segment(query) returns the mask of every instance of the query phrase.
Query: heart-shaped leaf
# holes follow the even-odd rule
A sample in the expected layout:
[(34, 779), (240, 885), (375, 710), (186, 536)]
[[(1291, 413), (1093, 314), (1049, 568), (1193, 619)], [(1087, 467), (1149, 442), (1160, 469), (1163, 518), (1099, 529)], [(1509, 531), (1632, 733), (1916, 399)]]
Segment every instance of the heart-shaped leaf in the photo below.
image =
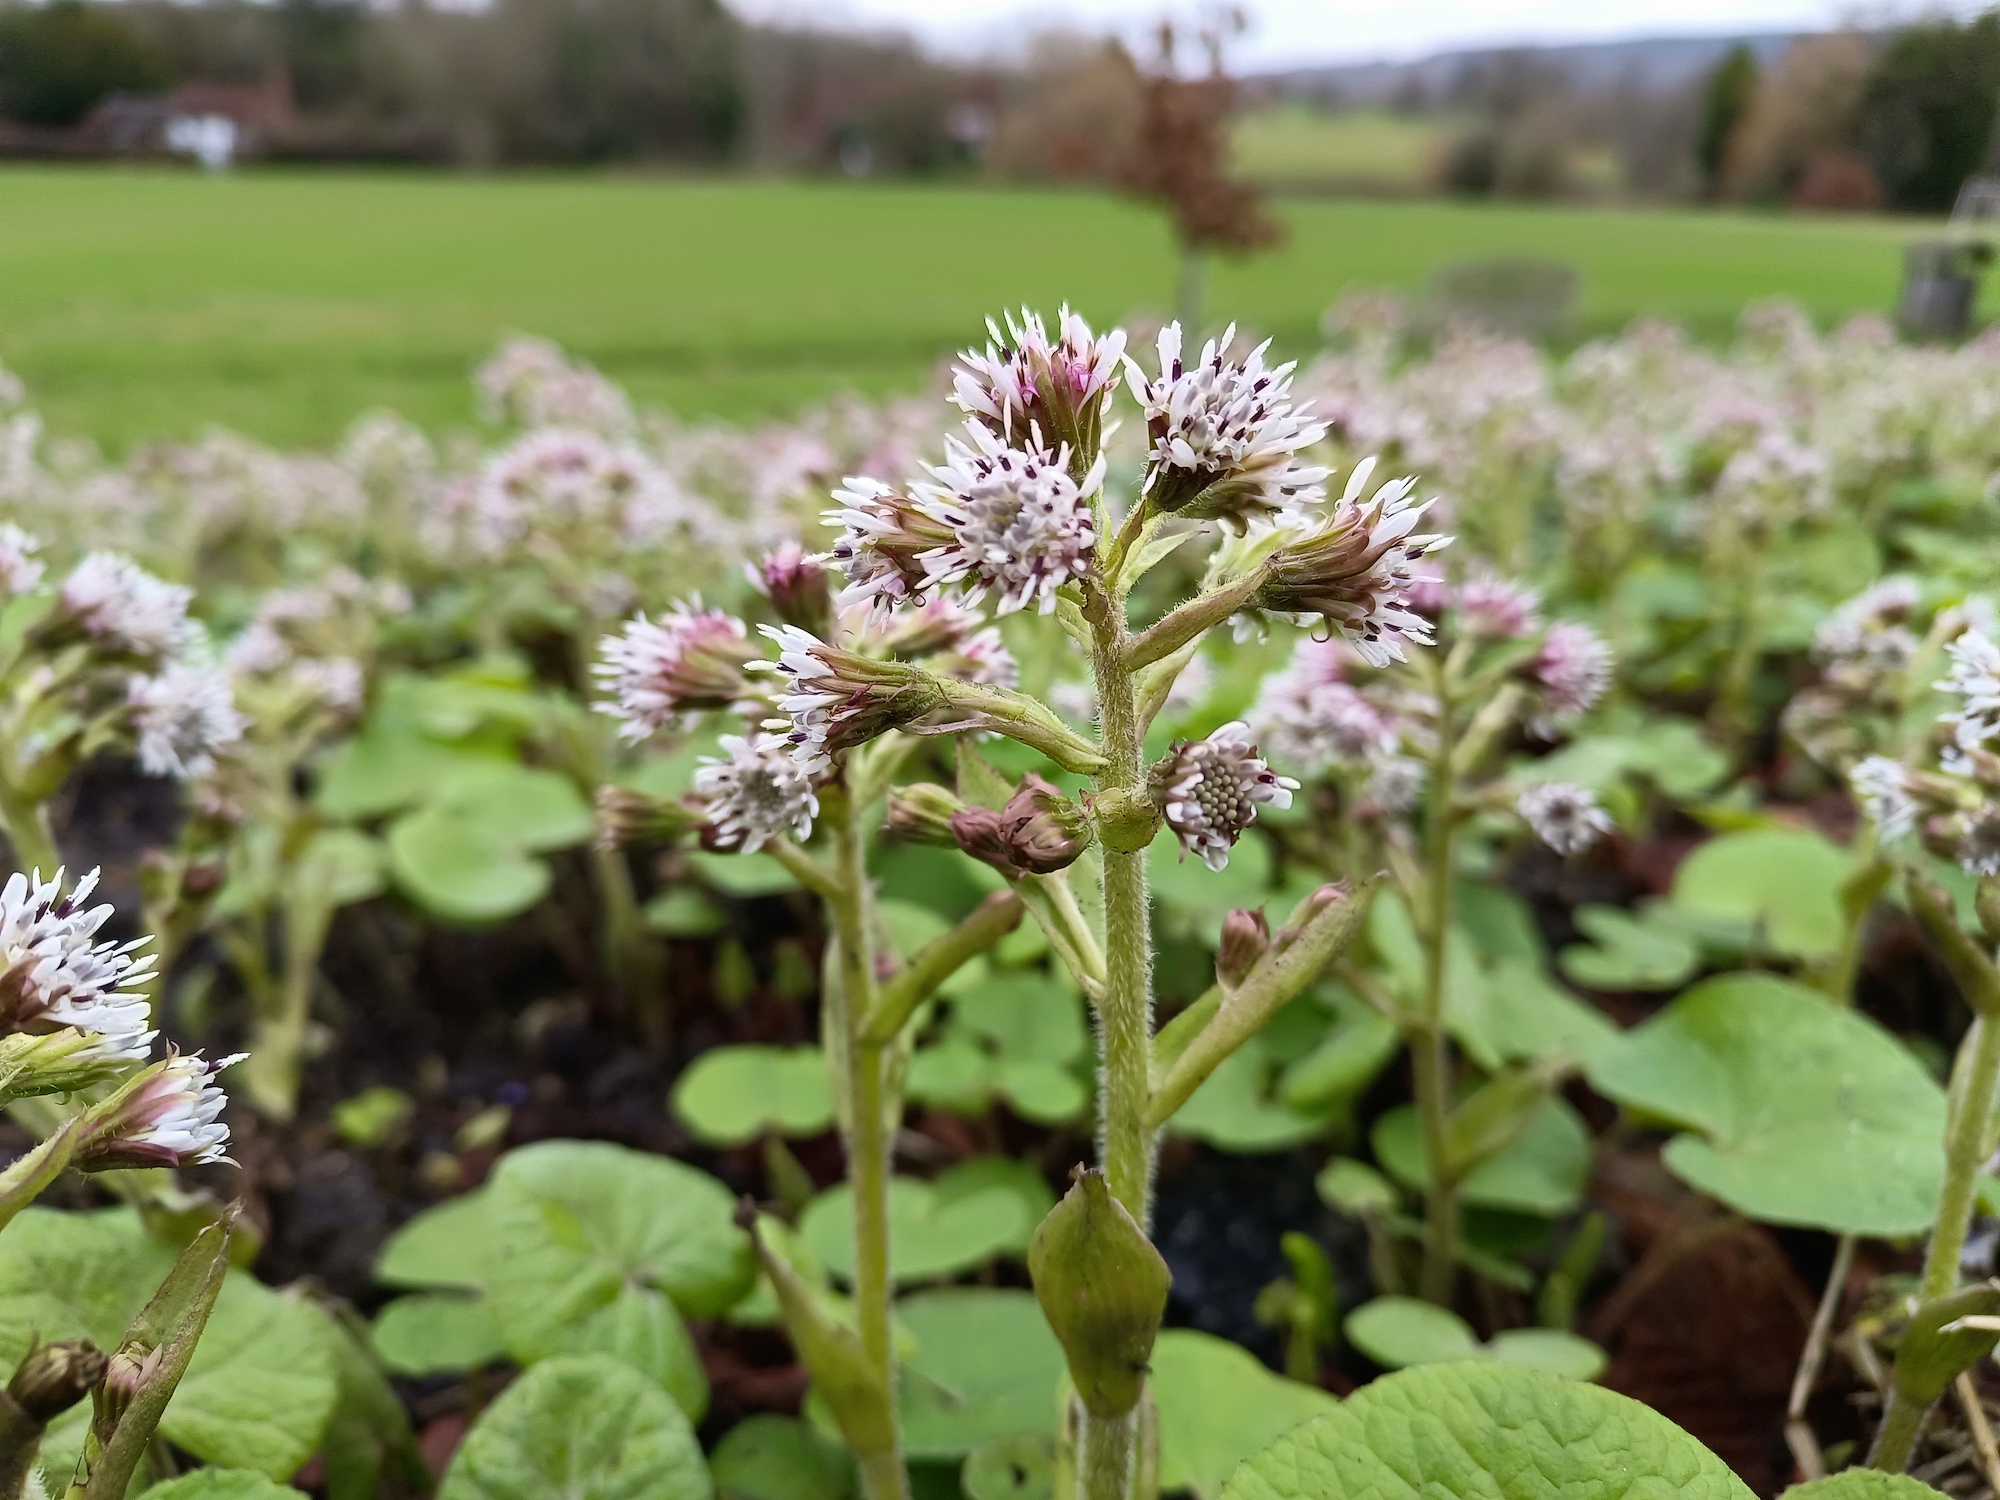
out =
[(1918, 1233), (1934, 1218), (1943, 1179), (1944, 1093), (1910, 1052), (1865, 1016), (1834, 1006), (1824, 995), (1770, 975), (1738, 974), (1707, 980), (1594, 1056), (1588, 1070), (1593, 1087), (1609, 1098), (1686, 1129), (1666, 1146), (1664, 1160), (1682, 1179), (1756, 1219), (1844, 1233), (1891, 1236)]
[(811, 1136), (826, 1130), (833, 1121), (833, 1103), (826, 1073), (826, 1060), (819, 1048), (746, 1045), (710, 1049), (683, 1072), (672, 1093), (673, 1110), (701, 1140), (714, 1145), (741, 1145), (771, 1131), (790, 1136)]
[(201, 1468), (149, 1488), (144, 1492), (158, 1500), (304, 1500), (300, 1491), (278, 1483), (257, 1472), (239, 1469)]
[(1700, 962), (1700, 947), (1685, 931), (1669, 923), (1651, 921), (1614, 907), (1589, 905), (1578, 908), (1573, 917), (1579, 929), (1593, 944), (1567, 947), (1559, 958), (1564, 975), (1578, 983), (1600, 990), (1654, 990), (1676, 988), (1695, 972)]
[(438, 1500), (708, 1500), (713, 1491), (700, 1449), (686, 1417), (652, 1380), (611, 1357), (553, 1358), (529, 1370), (480, 1416), (454, 1455), (438, 1493)]
[(1243, 1466), (1228, 1482), (1223, 1500), (1356, 1500), (1364, 1496), (1421, 1495), (1437, 1500), (1598, 1500), (1608, 1493), (1639, 1496), (1672, 1495), (1678, 1500), (1750, 1500), (1751, 1492), (1722, 1461), (1664, 1417), (1629, 1398), (1589, 1385), (1518, 1367), (1482, 1362), (1426, 1366), (1379, 1378), (1328, 1413), (1283, 1437)]
[(1846, 929), (1839, 896), (1849, 870), (1849, 855), (1816, 831), (1784, 828), (1765, 828), (1726, 834), (1699, 845), (1677, 868), (1673, 888), (1673, 904), (1695, 914), (1752, 921), (1762, 945), (1778, 955), (1804, 959), (1828, 957), (1838, 950)]
[(426, 1288), (458, 1288), (477, 1292), (485, 1286), (485, 1267), (491, 1232), (487, 1217), (487, 1195), (483, 1187), (445, 1201), (412, 1217), (386, 1240), (375, 1267), (376, 1278), (391, 1286)]
[(915, 1294), (897, 1303), (897, 1318), (914, 1343), (901, 1369), (901, 1409), (905, 1449), (915, 1458), (956, 1458), (992, 1440), (1048, 1433), (1064, 1368), (1063, 1353), (1030, 1292), (1012, 1289), (950, 1288)]
[(563, 1354), (612, 1354), (655, 1378), (695, 1417), (706, 1405), (706, 1382), (681, 1316), (718, 1314), (746, 1294), (754, 1280), (750, 1239), (733, 1221), (734, 1202), (726, 1187), (680, 1162), (601, 1142), (549, 1141), (515, 1150), (502, 1159), (489, 1184), (487, 1213), (494, 1244), (506, 1247), (488, 1266), (488, 1292), (496, 1324), (510, 1352), (525, 1364)]
[(999, 974), (961, 989), (952, 1000), (950, 1023), (954, 1030), (966, 1031), (986, 1041), (1007, 1058), (1069, 1064), (1084, 1055), (1089, 1044), (1079, 993), (1065, 975), (1058, 977), (1042, 971)]
[(400, 889), (429, 913), (445, 921), (469, 925), (496, 924), (531, 908), (547, 891), (551, 878), (548, 868), (484, 822), (442, 806), (431, 805), (397, 820), (388, 833), (390, 864)]
[[(1526, 1212), (1552, 1217), (1570, 1211), (1580, 1203), (1589, 1168), (1590, 1142), (1588, 1128), (1564, 1100), (1553, 1096), (1539, 1107), (1519, 1136), (1468, 1175), (1461, 1186), (1461, 1199), (1468, 1205)], [(1420, 1125), (1414, 1107), (1405, 1105), (1386, 1112), (1377, 1121), (1370, 1138), (1378, 1163), (1409, 1188), (1420, 1189), (1429, 1181)]]
[(798, 1418), (759, 1413), (736, 1424), (726, 1433), (709, 1458), (710, 1475), (719, 1500), (846, 1500), (857, 1491), (855, 1465), (843, 1448)]
[(372, 1344), (383, 1365), (393, 1373), (414, 1376), (474, 1370), (503, 1358), (506, 1350), (485, 1297), (448, 1292), (415, 1294), (392, 1300), (378, 1313), (372, 1328)]
[(1390, 1369), (1471, 1359), (1491, 1359), (1585, 1382), (1601, 1376), (1608, 1363), (1602, 1350), (1587, 1340), (1558, 1330), (1530, 1328), (1503, 1331), (1489, 1343), (1481, 1343), (1470, 1326), (1451, 1311), (1410, 1297), (1378, 1297), (1350, 1314), (1343, 1325), (1347, 1340), (1376, 1363)]
[[(1033, 1170), (1004, 1158), (977, 1158), (945, 1172), (932, 1182), (898, 1176), (889, 1183), (892, 1277), (900, 1284), (933, 1280), (977, 1267), (999, 1256), (1023, 1256), (1030, 1235), (1053, 1203), (1053, 1194)], [(843, 1183), (816, 1196), (800, 1216), (801, 1237), (822, 1266), (839, 1280), (853, 1279), (853, 1213), (850, 1189)]]
[(1293, 1427), (1336, 1408), (1335, 1399), (1325, 1391), (1277, 1376), (1238, 1345), (1201, 1332), (1169, 1329), (1159, 1335), (1153, 1351), (1150, 1384), (1159, 1418), (1161, 1490), (1186, 1489), (1211, 1500), (1241, 1463)]

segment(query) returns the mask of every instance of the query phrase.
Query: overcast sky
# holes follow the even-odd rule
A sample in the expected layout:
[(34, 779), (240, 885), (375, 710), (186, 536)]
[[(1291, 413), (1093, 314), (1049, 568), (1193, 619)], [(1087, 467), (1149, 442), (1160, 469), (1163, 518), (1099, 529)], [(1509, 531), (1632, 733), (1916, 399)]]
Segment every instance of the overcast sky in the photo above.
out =
[[(1862, 4), (1827, 0), (1519, 0), (1248, 0), (1257, 23), (1232, 54), (1237, 68), (1256, 69), (1314, 62), (1411, 57), (1449, 48), (1489, 44), (1823, 28), (1848, 19), (1874, 20), (1947, 6), (1907, 0)], [(1191, 14), (1189, 0), (950, 0), (728, 0), (743, 15), (825, 25), (888, 26), (913, 32), (935, 50), (963, 55), (1006, 51), (1032, 32), (1052, 23), (1098, 30), (1132, 30), (1171, 8)]]

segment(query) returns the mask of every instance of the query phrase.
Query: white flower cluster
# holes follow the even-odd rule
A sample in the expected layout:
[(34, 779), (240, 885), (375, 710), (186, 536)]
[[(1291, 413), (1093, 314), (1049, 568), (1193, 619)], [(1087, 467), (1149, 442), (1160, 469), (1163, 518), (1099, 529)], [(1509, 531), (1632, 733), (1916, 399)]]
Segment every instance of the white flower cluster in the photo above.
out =
[(1521, 793), (1516, 809), (1534, 834), (1554, 852), (1566, 858), (1586, 851), (1614, 829), (1614, 823), (1589, 791), (1570, 783), (1553, 782), (1534, 785)]
[(0, 890), (0, 1029), (42, 1034), (67, 1026), (97, 1039), (103, 1056), (120, 1061), (144, 1060), (155, 1034), (150, 1028), (151, 1006), (144, 989), (154, 962), (152, 955), (135, 955), (142, 942), (120, 945), (96, 941), (96, 934), (113, 913), (110, 905), (84, 906), (98, 880), (95, 869), (65, 895), (61, 870), (49, 881), (15, 872)]
[(807, 840), (819, 809), (810, 774), (797, 763), (787, 742), (773, 736), (748, 737), (727, 735), (720, 737), (722, 757), (704, 757), (693, 779), (693, 790), (713, 830), (712, 841), (721, 848), (753, 852), (777, 837)]
[(1212, 871), (1225, 868), (1234, 843), (1256, 818), (1260, 805), (1288, 808), (1299, 781), (1274, 773), (1261, 757), (1245, 722), (1232, 720), (1201, 740), (1179, 744), (1154, 772), (1157, 800), (1165, 821), (1180, 842), (1182, 857), (1195, 852)]

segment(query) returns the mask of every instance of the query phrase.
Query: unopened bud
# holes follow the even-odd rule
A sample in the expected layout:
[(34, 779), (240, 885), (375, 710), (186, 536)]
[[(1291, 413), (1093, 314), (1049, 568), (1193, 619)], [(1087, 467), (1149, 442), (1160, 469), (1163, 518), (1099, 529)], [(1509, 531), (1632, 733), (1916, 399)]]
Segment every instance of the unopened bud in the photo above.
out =
[(955, 848), (952, 819), (965, 805), (947, 788), (932, 783), (899, 784), (888, 792), (885, 828), (890, 836), (908, 842)]
[(681, 802), (659, 798), (628, 787), (607, 785), (598, 787), (594, 805), (598, 848), (608, 850), (643, 844), (674, 844), (697, 826), (700, 818)]
[(1001, 835), (1014, 866), (1025, 873), (1050, 874), (1069, 866), (1089, 847), (1093, 837), (1089, 822), (1080, 808), (1066, 798), (1056, 786), (1031, 771), (1001, 811)]
[(1277, 952), (1284, 952), (1324, 911), (1351, 900), (1352, 890), (1346, 881), (1336, 881), (1321, 885), (1300, 901), (1284, 926), (1279, 929), (1272, 941)]
[(1110, 1191), (1102, 1171), (1080, 1170), (1069, 1192), (1033, 1233), (1027, 1258), (1035, 1292), (1049, 1324), (1063, 1348), (1079, 1399), (1092, 1416), (1104, 1419), (1120, 1417), (1137, 1406), (1172, 1280), (1166, 1261)]
[(1005, 874), (1017, 874), (1003, 830), (1001, 813), (990, 808), (970, 806), (962, 808), (950, 817), (949, 829), (954, 842), (963, 852), (988, 864)]
[(134, 1345), (119, 1349), (106, 1362), (101, 1381), (96, 1388), (95, 1402), (98, 1425), (105, 1427), (114, 1426), (155, 1375), (163, 1361), (164, 1349)]
[(745, 568), (751, 583), (770, 600), (774, 611), (783, 622), (823, 638), (829, 634), (833, 621), (832, 598), (825, 566), (818, 558), (805, 552), (795, 541), (785, 541)]
[(106, 1375), (107, 1357), (86, 1338), (33, 1346), (20, 1362), (6, 1388), (7, 1394), (34, 1422), (45, 1424), (80, 1401)]
[(1224, 920), (1216, 963), (1216, 974), (1226, 988), (1234, 988), (1246, 979), (1271, 944), (1271, 934), (1269, 924), (1263, 909), (1233, 909)]

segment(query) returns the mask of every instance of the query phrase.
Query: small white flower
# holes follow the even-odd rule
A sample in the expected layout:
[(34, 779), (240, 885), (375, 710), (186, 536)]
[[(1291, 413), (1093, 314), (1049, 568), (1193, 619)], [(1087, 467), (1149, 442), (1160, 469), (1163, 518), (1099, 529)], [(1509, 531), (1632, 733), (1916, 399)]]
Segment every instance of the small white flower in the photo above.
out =
[(243, 1053), (208, 1061), (195, 1054), (174, 1054), (153, 1065), (92, 1111), (75, 1162), (84, 1171), (155, 1167), (183, 1167), (229, 1161), (226, 1150), (231, 1131), (220, 1118), (228, 1097), (214, 1081), (214, 1075), (244, 1059)]
[(1480, 573), (1468, 579), (1459, 590), (1456, 602), (1460, 627), (1466, 635), (1477, 639), (1498, 641), (1522, 639), (1538, 626), (1539, 591), (1488, 573)]
[(831, 646), (797, 627), (762, 625), (758, 629), (781, 649), (777, 662), (753, 662), (750, 669), (772, 672), (789, 681), (776, 703), (786, 722), (767, 721), (766, 728), (781, 728), (802, 769), (816, 774), (826, 769), (837, 754), (926, 717), (943, 705), (930, 672), (904, 663), (877, 660)]
[(977, 424), (967, 424), (968, 443), (948, 437), (946, 462), (929, 470), (937, 483), (921, 488), (925, 511), (951, 530), (951, 543), (923, 553), (922, 561), (931, 583), (955, 588), (975, 602), (991, 590), (999, 596), (995, 612), (1006, 615), (1035, 603), (1043, 614), (1054, 612), (1058, 589), (1089, 574), (1096, 542), (1095, 517), (1088, 497), (1102, 483), (1104, 461), (1101, 455), (1081, 485), (1069, 475), (1067, 450), (1014, 449)]
[(983, 353), (969, 350), (960, 355), (960, 368), (955, 372), (953, 405), (1010, 441), (1037, 431), (1055, 441), (1077, 442), (1077, 428), (1107, 409), (1117, 383), (1126, 341), (1122, 329), (1095, 336), (1087, 323), (1064, 305), (1059, 315), (1057, 337), (1052, 343), (1040, 316), (1023, 308), (1019, 323), (1009, 314), (1004, 335), (996, 322), (987, 320), (991, 341)]
[(1610, 684), (1613, 665), (1612, 649), (1588, 625), (1564, 621), (1551, 625), (1530, 670), (1539, 691), (1539, 709), (1534, 726), (1537, 732), (1551, 738), (1593, 708)]
[(61, 870), (49, 881), (15, 872), (0, 890), (0, 1029), (42, 1034), (67, 1026), (103, 1038), (107, 1049), (130, 1060), (143, 1060), (155, 1034), (149, 1029), (151, 1006), (144, 989), (154, 962), (153, 955), (133, 956), (147, 939), (121, 945), (92, 940), (113, 911), (111, 905), (83, 906), (99, 877), (94, 869), (64, 897)]
[(1449, 544), (1449, 536), (1411, 533), (1433, 501), (1411, 504), (1414, 478), (1402, 478), (1383, 484), (1365, 504), (1359, 499), (1376, 465), (1372, 457), (1357, 465), (1343, 494), (1326, 521), (1305, 537), (1278, 547), (1268, 558), (1265, 580), (1254, 600), (1257, 607), (1296, 616), (1319, 616), (1340, 633), (1371, 666), (1380, 668), (1405, 657), (1405, 644), (1432, 645), (1434, 622), (1413, 607), (1412, 591), (1430, 578), (1414, 570), (1424, 556)]
[(1978, 630), (1967, 629), (1945, 648), (1952, 661), (1948, 677), (1934, 686), (1961, 699), (1961, 708), (1940, 716), (1940, 722), (1955, 725), (1954, 738), (1961, 750), (1976, 750), (2000, 733), (2000, 647)]
[(336, 713), (351, 713), (361, 709), (365, 695), (366, 675), (361, 663), (350, 657), (331, 657), (302, 660), (293, 665), (292, 676), (295, 683)]
[(0, 524), (0, 591), (9, 596), (19, 596), (32, 590), (44, 576), (44, 565), (32, 556), (40, 549), (38, 540), (19, 527), (11, 524)]
[(246, 723), (234, 706), (231, 678), (226, 670), (211, 664), (184, 660), (171, 662), (153, 676), (133, 676), (127, 688), (141, 769), (148, 775), (193, 780), (207, 776), (214, 768), (216, 753), (239, 742)]
[(86, 556), (67, 577), (60, 590), (60, 607), (82, 630), (112, 652), (157, 661), (177, 654), (190, 644), (199, 629), (186, 614), (195, 592), (190, 588), (166, 583), (147, 572), (129, 559), (110, 552), (94, 552)]
[(1912, 795), (1908, 770), (1899, 761), (1873, 754), (1855, 765), (1850, 774), (1852, 790), (1866, 817), (1875, 824), (1883, 841), (1893, 841), (1913, 831), (1919, 807)]
[(1182, 328), (1173, 322), (1158, 336), (1159, 378), (1150, 380), (1133, 360), (1126, 360), (1128, 386), (1144, 411), (1149, 441), (1143, 490), (1158, 510), (1221, 520), (1238, 527), (1250, 521), (1265, 520), (1322, 496), (1327, 469), (1303, 461), (1298, 455), (1325, 437), (1326, 426), (1293, 406), (1290, 395), (1294, 364), (1265, 368), (1268, 340), (1239, 362), (1225, 355), (1236, 334), (1233, 323), (1220, 339), (1207, 342), (1193, 367), (1182, 365)]
[(1587, 850), (1613, 829), (1613, 822), (1588, 790), (1569, 783), (1550, 782), (1528, 788), (1518, 797), (1517, 810), (1536, 836), (1554, 852), (1567, 858)]
[(721, 736), (722, 758), (704, 757), (693, 779), (693, 791), (714, 831), (714, 842), (721, 847), (753, 852), (772, 839), (788, 836), (802, 842), (811, 836), (812, 823), (819, 810), (809, 774), (799, 766), (786, 742), (765, 735), (754, 742), (741, 736)]
[(592, 671), (609, 696), (596, 705), (598, 711), (619, 720), (621, 738), (641, 742), (703, 711), (730, 708), (743, 697), (745, 666), (758, 656), (743, 622), (722, 611), (703, 608), (698, 600), (672, 608), (655, 623), (642, 615), (627, 623), (620, 635), (604, 637), (600, 645), (601, 660)]
[(1212, 871), (1225, 868), (1231, 847), (1256, 818), (1259, 805), (1288, 808), (1299, 781), (1273, 773), (1259, 755), (1246, 723), (1232, 720), (1202, 740), (1181, 743), (1150, 773), (1155, 801), (1182, 846), (1182, 856), (1195, 851)]
[(1969, 873), (1987, 876), (2000, 875), (2000, 808), (1989, 807), (1981, 809), (1967, 824), (1960, 838), (1958, 853), (1961, 865)]

